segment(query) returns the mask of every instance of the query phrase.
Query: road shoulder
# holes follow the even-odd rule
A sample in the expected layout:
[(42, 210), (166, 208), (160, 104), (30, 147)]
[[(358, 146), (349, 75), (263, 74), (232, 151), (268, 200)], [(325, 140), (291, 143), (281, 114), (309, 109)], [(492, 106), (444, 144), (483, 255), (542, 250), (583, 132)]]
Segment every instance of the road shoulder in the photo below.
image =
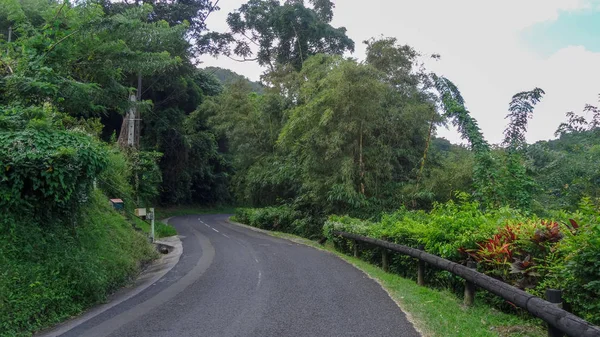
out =
[(35, 334), (36, 337), (54, 337), (59, 336), (116, 306), (134, 297), (158, 281), (177, 265), (183, 252), (183, 246), (179, 236), (163, 238), (157, 242), (172, 247), (169, 253), (162, 256), (153, 262), (143, 270), (136, 280), (129, 286), (122, 288), (114, 293), (108, 298), (106, 303), (95, 306), (78, 316), (57, 325), (49, 329), (44, 330)]

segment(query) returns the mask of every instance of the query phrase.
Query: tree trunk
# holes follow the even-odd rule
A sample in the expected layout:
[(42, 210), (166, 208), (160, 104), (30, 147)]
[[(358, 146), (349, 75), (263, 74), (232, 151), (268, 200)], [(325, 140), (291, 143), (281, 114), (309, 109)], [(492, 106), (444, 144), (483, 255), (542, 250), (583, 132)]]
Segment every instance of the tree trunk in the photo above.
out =
[[(134, 147), (139, 150), (140, 145), (141, 123), (141, 113), (139, 108), (136, 108), (135, 113), (135, 130)], [(137, 87), (136, 100), (138, 103), (141, 102), (142, 94), (142, 76), (140, 71), (138, 74), (138, 83)]]
[(359, 146), (359, 161), (360, 183), (360, 192), (363, 196), (365, 193), (365, 188), (364, 179), (365, 173), (363, 157), (363, 130), (362, 121), (361, 123), (360, 129)]
[(134, 103), (141, 101), (142, 93), (142, 76), (140, 71), (137, 77), (137, 91), (135, 96), (131, 95), (129, 98), (131, 102), (134, 102), (133, 107), (129, 109), (128, 113), (124, 116), (118, 140), (119, 147), (133, 147), (137, 149), (139, 148), (141, 128), (141, 113)]
[[(429, 148), (433, 130), (435, 119), (435, 109), (432, 114), (432, 116), (431, 121), (429, 126), (428, 137), (426, 141), (426, 145), (422, 159), (419, 171), (417, 175), (415, 192), (418, 192), (419, 187), (423, 172)], [(416, 208), (416, 201), (414, 197), (413, 196), (412, 205), (413, 203), (413, 208)]]

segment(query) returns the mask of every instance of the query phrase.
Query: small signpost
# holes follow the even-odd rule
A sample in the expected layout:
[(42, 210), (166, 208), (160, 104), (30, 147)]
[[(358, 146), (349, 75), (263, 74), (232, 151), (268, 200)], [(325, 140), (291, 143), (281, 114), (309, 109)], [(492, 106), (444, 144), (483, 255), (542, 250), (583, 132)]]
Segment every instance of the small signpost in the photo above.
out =
[(142, 219), (149, 220), (151, 221), (151, 230), (150, 234), (151, 242), (154, 242), (155, 238), (154, 208), (149, 208), (148, 212), (146, 208), (139, 208), (135, 209), (135, 215), (138, 217)]
[(136, 208), (135, 211), (135, 215), (138, 217), (143, 218), (147, 216), (147, 213), (146, 208)]
[(114, 209), (118, 211), (122, 211), (124, 208), (124, 204), (122, 199), (110, 199), (110, 203)]
[(147, 219), (151, 220), (151, 242), (154, 242), (155, 238), (155, 223), (154, 208), (150, 208), (149, 210), (150, 210), (146, 217)]

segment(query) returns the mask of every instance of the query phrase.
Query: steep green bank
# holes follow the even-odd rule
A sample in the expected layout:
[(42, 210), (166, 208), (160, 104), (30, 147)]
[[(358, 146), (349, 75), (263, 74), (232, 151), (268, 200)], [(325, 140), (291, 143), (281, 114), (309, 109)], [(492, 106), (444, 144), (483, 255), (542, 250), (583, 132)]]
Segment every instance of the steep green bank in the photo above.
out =
[(129, 222), (109, 206), (107, 198), (97, 189), (91, 194), (88, 202), (81, 207), (81, 212), (76, 225), (69, 225), (49, 223), (41, 224), (21, 220), (19, 221), (4, 213), (0, 219), (0, 336), (29, 336), (32, 332), (61, 321), (79, 313), (92, 305), (103, 301), (112, 292), (132, 280), (145, 264), (155, 258), (156, 254), (145, 235), (134, 230)]

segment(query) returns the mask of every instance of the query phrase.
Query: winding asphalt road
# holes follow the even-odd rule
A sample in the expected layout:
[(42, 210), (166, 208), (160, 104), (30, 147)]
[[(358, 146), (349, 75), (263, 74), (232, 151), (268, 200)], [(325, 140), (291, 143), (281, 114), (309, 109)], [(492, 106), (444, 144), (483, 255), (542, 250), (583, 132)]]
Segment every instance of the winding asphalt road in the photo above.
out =
[(331, 254), (228, 223), (225, 215), (198, 215), (172, 218), (169, 223), (174, 225), (182, 237), (183, 253), (178, 264), (161, 279), (137, 295), (63, 334), (64, 337), (77, 336), (103, 337), (132, 336), (146, 337), (155, 336), (183, 337), (192, 336), (223, 337), (244, 336), (253, 337), (298, 336), (396, 336), (415, 337), (419, 335), (400, 310), (379, 285), (349, 264)]

